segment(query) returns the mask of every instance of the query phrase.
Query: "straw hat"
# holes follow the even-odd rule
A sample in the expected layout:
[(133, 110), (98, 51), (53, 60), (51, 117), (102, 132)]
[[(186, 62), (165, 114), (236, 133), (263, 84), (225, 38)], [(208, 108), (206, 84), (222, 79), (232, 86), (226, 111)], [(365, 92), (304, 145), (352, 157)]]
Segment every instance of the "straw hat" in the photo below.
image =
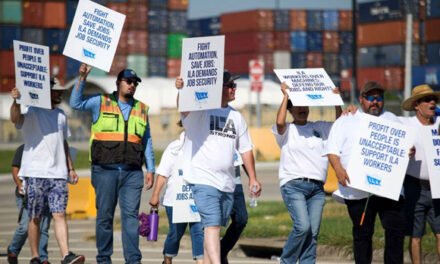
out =
[(440, 92), (434, 92), (432, 88), (428, 85), (425, 84), (421, 85), (415, 86), (410, 97), (405, 100), (402, 104), (402, 109), (408, 111), (413, 111), (414, 109), (415, 102), (420, 99), (427, 96), (433, 95), (437, 97), (440, 101)]

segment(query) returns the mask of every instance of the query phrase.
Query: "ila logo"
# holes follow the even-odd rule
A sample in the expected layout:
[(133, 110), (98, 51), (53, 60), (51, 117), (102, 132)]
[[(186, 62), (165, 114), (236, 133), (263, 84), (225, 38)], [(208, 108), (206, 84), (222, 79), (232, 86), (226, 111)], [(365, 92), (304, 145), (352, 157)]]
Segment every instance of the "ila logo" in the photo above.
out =
[(323, 96), (320, 94), (307, 94), (307, 98), (308, 97), (313, 100), (323, 99)]
[(217, 116), (211, 115), (210, 118), (210, 130), (212, 131), (216, 131), (226, 133), (231, 133), (234, 135), (236, 135), (236, 131), (235, 126), (232, 120), (230, 119), (226, 119), (226, 117), (222, 116)]
[(95, 53), (92, 52), (84, 48), (83, 49), (83, 55), (88, 58), (95, 59)]

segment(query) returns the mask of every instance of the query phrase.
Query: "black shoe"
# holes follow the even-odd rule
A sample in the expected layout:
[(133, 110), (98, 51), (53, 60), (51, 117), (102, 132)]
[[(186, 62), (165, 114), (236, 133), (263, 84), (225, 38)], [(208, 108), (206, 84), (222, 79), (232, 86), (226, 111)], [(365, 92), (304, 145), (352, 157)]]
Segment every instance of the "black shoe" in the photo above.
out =
[(12, 252), (8, 251), (7, 256), (7, 260), (9, 264), (18, 264), (18, 258), (17, 254), (16, 254)]
[(41, 262), (39, 258), (38, 257), (34, 257), (36, 258), (32, 258), (30, 261), (30, 264), (41, 264)]
[(82, 255), (76, 255), (76, 254), (72, 252), (68, 252), (70, 253), (66, 256), (64, 258), (61, 262), (61, 264), (83, 264), (85, 261), (85, 257)]

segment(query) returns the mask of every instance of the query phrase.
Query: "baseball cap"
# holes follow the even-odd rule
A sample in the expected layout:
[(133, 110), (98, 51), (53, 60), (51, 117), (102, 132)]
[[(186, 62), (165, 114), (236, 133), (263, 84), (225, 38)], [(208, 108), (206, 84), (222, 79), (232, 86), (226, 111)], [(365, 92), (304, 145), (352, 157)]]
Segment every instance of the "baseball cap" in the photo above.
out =
[(374, 81), (370, 81), (366, 83), (365, 84), (361, 91), (361, 95), (364, 95), (373, 90), (378, 90), (382, 92), (382, 93), (384, 92), (384, 88), (378, 83)]
[(55, 77), (51, 77), (50, 80), (51, 91), (52, 90), (66, 90), (69, 89), (65, 87), (60, 84), (59, 80)]
[(233, 82), (235, 80), (240, 78), (240, 76), (238, 75), (232, 76), (230, 72), (229, 71), (225, 69), (223, 75), (223, 84), (227, 84)]
[(124, 69), (118, 74), (117, 79), (117, 80), (126, 79), (133, 79), (137, 81), (137, 82), (141, 82), (141, 80), (137, 75), (135, 71), (131, 69)]

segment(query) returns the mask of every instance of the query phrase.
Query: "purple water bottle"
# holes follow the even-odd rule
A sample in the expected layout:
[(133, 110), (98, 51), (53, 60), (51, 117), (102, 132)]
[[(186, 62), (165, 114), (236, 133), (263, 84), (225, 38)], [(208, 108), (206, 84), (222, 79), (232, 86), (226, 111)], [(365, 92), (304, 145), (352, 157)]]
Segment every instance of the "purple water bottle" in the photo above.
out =
[(148, 221), (150, 229), (150, 231), (147, 237), (147, 240), (150, 241), (157, 241), (158, 233), (158, 228), (159, 220), (158, 209), (154, 207), (152, 207), (148, 216)]

